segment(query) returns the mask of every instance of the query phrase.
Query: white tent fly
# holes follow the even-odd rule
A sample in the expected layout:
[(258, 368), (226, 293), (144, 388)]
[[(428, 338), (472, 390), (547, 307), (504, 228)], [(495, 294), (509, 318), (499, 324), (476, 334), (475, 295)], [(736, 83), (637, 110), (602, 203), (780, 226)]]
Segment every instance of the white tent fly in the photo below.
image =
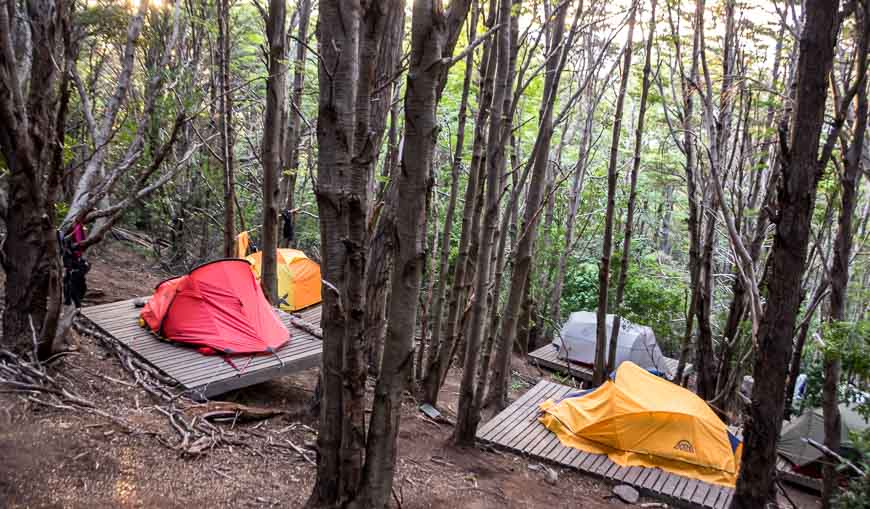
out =
[[(650, 327), (635, 324), (623, 318), (620, 322), (620, 329), (617, 341), (616, 363), (615, 370), (623, 361), (631, 361), (645, 369), (654, 369), (663, 373), (669, 372), (664, 356), (656, 341), (654, 333)], [(558, 350), (558, 358), (589, 365), (594, 365), (596, 346), (596, 314), (592, 312), (573, 312), (553, 342)], [(609, 350), (609, 344), (613, 323), (614, 315), (606, 315), (607, 332), (607, 343), (606, 350)]]

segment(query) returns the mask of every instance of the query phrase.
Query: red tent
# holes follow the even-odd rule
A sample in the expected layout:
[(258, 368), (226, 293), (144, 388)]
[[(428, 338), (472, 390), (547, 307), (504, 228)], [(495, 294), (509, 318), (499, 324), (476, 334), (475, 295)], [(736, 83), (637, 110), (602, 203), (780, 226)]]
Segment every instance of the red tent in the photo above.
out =
[(142, 322), (155, 333), (169, 341), (197, 346), (202, 353), (231, 355), (240, 354), (273, 353), (287, 343), (290, 335), (266, 299), (252, 272), (249, 262), (239, 259), (227, 259), (207, 263), (192, 270), (189, 274), (164, 281), (157, 286), (153, 295), (140, 314)]

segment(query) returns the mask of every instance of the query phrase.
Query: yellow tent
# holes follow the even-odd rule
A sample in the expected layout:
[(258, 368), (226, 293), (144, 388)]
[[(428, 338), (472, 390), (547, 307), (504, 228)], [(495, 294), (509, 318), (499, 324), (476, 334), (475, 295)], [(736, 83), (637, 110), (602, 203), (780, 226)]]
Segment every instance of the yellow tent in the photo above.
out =
[[(277, 266), (279, 307), (286, 311), (295, 311), (321, 302), (321, 277), (320, 266), (309, 258), (301, 251), (293, 249), (277, 249)], [(247, 257), (257, 278), (261, 278), (262, 262), (262, 252), (255, 252)]]
[(237, 258), (244, 258), (246, 255), (249, 247), (250, 241), (250, 236), (247, 231), (243, 231), (237, 236), (236, 245), (237, 254)]
[(541, 404), (541, 421), (547, 429), (555, 433), (564, 445), (592, 453), (608, 455), (611, 460), (622, 466), (658, 467), (663, 470), (699, 480), (726, 486), (734, 486), (737, 478), (742, 445), (728, 430), (726, 426), (701, 398), (687, 390), (652, 374), (627, 360), (617, 369), (615, 381), (608, 381), (596, 389), (569, 396), (556, 403), (551, 399)]

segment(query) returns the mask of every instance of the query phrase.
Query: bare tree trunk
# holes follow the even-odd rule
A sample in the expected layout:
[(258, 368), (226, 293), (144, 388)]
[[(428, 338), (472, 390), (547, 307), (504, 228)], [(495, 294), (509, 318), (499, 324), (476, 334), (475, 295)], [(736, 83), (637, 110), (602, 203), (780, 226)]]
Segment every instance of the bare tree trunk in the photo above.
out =
[(307, 44), (308, 30), (311, 8), (311, 0), (300, 0), (298, 10), (298, 38), (293, 65), (292, 95), (289, 114), (290, 118), (289, 126), (285, 141), (284, 158), (286, 172), (281, 179), (281, 198), (279, 202), (287, 209), (292, 211), (295, 207), (295, 190), (299, 164), (299, 150), (302, 134), (302, 116), (301, 111), (305, 72), (304, 73)]
[[(371, 178), (368, 191), (371, 202), (366, 212), (366, 219), (372, 232), (369, 239), (365, 282), (366, 300), (364, 322), (368, 369), (371, 375), (377, 376), (379, 372), (386, 328), (386, 309), (389, 296), (389, 275), (391, 270), (394, 250), (395, 207), (397, 203), (395, 186), (390, 186), (388, 192), (381, 189), (378, 195), (382, 200), (378, 204), (375, 195), (374, 179)], [(388, 86), (399, 66), (399, 59), (404, 31), (404, 11), (391, 9), (387, 16), (401, 16), (399, 20), (391, 19), (384, 20), (386, 29), (377, 56), (378, 62), (375, 68), (378, 87), (371, 95), (370, 100), (368, 137), (360, 138), (367, 152), (360, 171), (367, 171), (373, 177), (386, 123), (386, 115), (390, 113), (389, 147), (381, 174), (385, 179), (393, 174), (393, 168), (397, 165), (398, 151), (397, 135), (399, 101), (392, 108), (393, 96), (398, 94), (398, 86)]]
[(489, 117), (492, 105), (493, 83), (496, 68), (494, 45), (491, 40), (485, 41), (481, 66), (483, 79), (480, 85), (479, 109), (476, 119), (471, 161), (468, 181), (464, 195), (464, 205), (460, 240), (454, 270), (446, 323), (444, 323), (445, 335), (434, 364), (429, 365), (423, 385), (423, 396), (425, 401), (433, 405), (437, 404), (438, 394), (452, 362), (462, 331), (461, 307), (465, 304), (468, 273), (472, 251), (471, 245), (475, 237), (476, 226), (479, 222), (479, 214), (475, 206), (485, 173), (484, 159), (485, 127)]
[[(475, 397), (472, 406), (477, 409), (481, 408), (486, 391), (488, 378), (484, 374), (495, 368), (491, 364), (500, 317), (499, 307), (508, 248), (507, 243), (509, 238), (515, 238), (516, 222), (518, 213), (517, 206), (520, 194), (529, 175), (530, 167), (527, 166), (518, 180), (513, 173), (513, 183), (509, 199), (495, 234), (491, 256), (490, 290), (487, 295), (487, 317), (483, 323), (482, 342), (482, 351), (479, 364), (481, 373), (476, 382)], [(517, 62), (519, 38), (518, 16), (512, 14), (510, 24), (510, 53), (508, 61), (508, 76), (514, 76)], [(507, 191), (507, 158), (499, 179), (499, 189)], [(510, 136), (512, 147), (514, 143), (514, 137), (509, 134), (512, 130), (508, 127), (513, 123), (512, 113), (506, 113), (505, 137)], [(514, 111), (514, 95), (509, 92), (510, 100), (505, 101), (504, 111), (510, 112)], [(519, 5), (519, 0), (513, 0), (515, 6)], [(507, 143), (506, 137), (501, 143)]]
[(230, 54), (230, 9), (229, 0), (217, 0), (218, 18), (218, 30), (219, 102), (219, 124), (221, 147), (221, 155), (223, 168), (224, 212), (224, 257), (231, 258), (236, 256), (235, 243), (235, 202), (234, 147), (233, 112), (233, 103), (230, 82), (229, 66)]
[[(425, 295), (421, 292), (420, 298), (419, 337), (415, 351), (414, 372), (409, 383), (415, 386), (423, 378), (424, 360), (424, 353), (430, 343), (429, 333), (430, 327), (429, 323), (432, 318), (432, 307), (434, 298), (437, 258), (435, 254), (438, 241), (440, 224), (437, 220), (437, 196), (430, 188), (429, 204), (427, 208), (431, 210), (426, 220), (427, 226), (432, 228), (431, 239), (426, 251), (426, 266), (427, 288)], [(430, 344), (429, 350), (433, 349)]]
[(763, 507), (772, 495), (776, 454), (776, 445), (782, 423), (785, 381), (800, 298), (800, 289), (808, 243), (811, 217), (814, 204), (816, 187), (822, 171), (818, 149), (826, 102), (828, 78), (831, 70), (838, 27), (838, 1), (808, 0), (805, 5), (805, 22), (800, 42), (794, 120), (789, 145), (783, 147), (783, 171), (778, 191), (779, 211), (776, 220), (777, 225), (772, 254), (772, 268), (767, 282), (768, 298), (761, 325), (754, 369), (755, 382), (740, 471), (732, 506), (736, 509)]
[[(69, 37), (60, 37), (69, 30), (70, 7), (63, 1), (42, 0), (28, 3), (29, 30), (32, 43), (32, 54), (28, 64), (16, 61), (11, 13), (15, 12), (14, 5), (8, 1), (0, 1), (0, 153), (7, 169), (8, 192), (4, 214), (6, 233), (0, 254), (0, 261), (6, 274), (2, 345), (19, 354), (37, 354), (44, 358), (49, 354), (56, 331), (59, 311), (59, 252), (54, 221), (55, 214), (54, 201), (60, 185), (62, 166), (61, 149), (68, 99), (68, 81), (64, 77), (58, 82), (59, 69), (69, 69), (65, 60), (70, 54), (62, 49), (70, 44)], [(27, 90), (21, 87), (28, 75), (32, 85)]]
[(705, 208), (708, 212), (705, 223), (703, 246), (700, 262), (700, 286), (697, 293), (696, 316), (698, 324), (698, 333), (695, 352), (696, 392), (702, 399), (709, 400), (714, 396), (715, 386), (715, 374), (711, 315), (714, 296), (713, 261), (713, 250), (716, 239), (716, 216), (715, 212), (718, 208), (717, 200), (710, 185), (707, 191), (710, 195), (705, 201)]
[[(461, 27), (465, 20), (470, 0), (456, 1), (447, 12), (442, 12), (439, 3), (430, 0), (415, 2), (412, 12), (412, 43), (405, 103), (406, 135), (401, 166), (395, 182), (398, 192), (396, 227), (397, 246), (392, 276), (386, 343), (380, 376), (376, 386), (366, 450), (366, 461), (360, 498), (356, 502), (360, 508), (386, 508), (390, 498), (396, 459), (396, 447), (401, 411), (401, 395), (413, 364), (412, 354), (417, 311), (416, 306), (425, 258), (426, 204), (437, 131), (436, 108), (446, 77), (449, 62)], [(394, 9), (401, 11), (403, 3), (396, 0)]]
[[(853, 221), (862, 169), (862, 157), (868, 118), (867, 75), (867, 56), (870, 43), (870, 2), (865, 0), (856, 5), (856, 25), (855, 42), (856, 50), (857, 102), (852, 131), (852, 139), (843, 156), (843, 172), (840, 177), (841, 199), (837, 230), (834, 245), (833, 261), (830, 272), (831, 286), (828, 320), (835, 329), (838, 323), (846, 320), (847, 292), (854, 231)], [(822, 397), (825, 436), (824, 445), (837, 452), (841, 445), (841, 417), (838, 405), (838, 389), (840, 385), (842, 362), (838, 351), (830, 349), (825, 351), (823, 361), (824, 377)], [(838, 483), (838, 473), (835, 465), (825, 461), (823, 471), (822, 508), (829, 509)]]
[[(616, 101), (608, 167), (607, 192), (607, 202), (605, 218), (603, 243), (598, 276), (598, 299), (596, 317), (596, 349), (594, 365), (593, 383), (597, 385), (603, 383), (606, 376), (607, 346), (607, 336), (606, 317), (608, 309), (608, 298), (610, 263), (612, 251), (613, 223), (614, 218), (616, 187), (618, 176), (618, 155), (625, 96), (626, 95), (633, 49), (632, 44), (635, 25), (637, 6), (637, 1), (633, 1), (628, 24), (628, 37), (624, 52), (622, 74), (619, 90)], [(611, 355), (615, 355), (615, 348), (611, 347)]]
[(261, 285), (266, 298), (274, 305), (278, 304), (277, 258), (278, 238), (277, 240), (279, 187), (280, 175), (282, 164), (283, 114), (285, 106), (286, 71), (285, 50), (286, 0), (270, 0), (268, 15), (266, 21), (267, 38), (269, 43), (267, 89), (266, 106), (262, 146), (263, 176), (263, 221)]
[[(432, 321), (432, 333), (426, 359), (425, 377), (423, 381), (423, 392), (428, 396), (433, 393), (432, 399), (437, 401), (437, 392), (440, 388), (440, 369), (438, 361), (441, 349), (450, 346), (442, 343), (442, 322), (444, 297), (448, 276), (452, 232), (462, 164), (462, 157), (464, 150), (468, 100), (474, 66), (473, 62), (474, 52), (469, 52), (465, 61), (465, 71), (457, 121), (457, 131), (451, 170), (451, 183), (440, 247), (439, 267), (431, 311)], [(479, 16), (479, 5), (474, 5), (470, 25), (469, 40), (474, 40)]]
[(640, 167), (643, 144), (644, 122), (650, 85), (652, 48), (655, 35), (655, 21), (657, 0), (651, 0), (650, 9), (650, 21), (649, 32), (645, 50), (644, 65), (642, 73), (642, 81), (641, 94), (635, 136), (635, 143), (632, 168), (630, 179), (630, 187), (622, 254), (621, 258), (614, 305), (615, 314), (610, 339), (608, 361), (608, 373), (616, 369), (615, 360), (616, 349), (621, 321), (622, 307), (631, 251), (636, 197), (637, 179)]
[[(691, 340), (693, 332), (694, 320), (699, 299), (698, 294), (700, 290), (700, 256), (701, 250), (700, 223), (701, 219), (698, 209), (697, 197), (698, 178), (696, 174), (697, 158), (695, 151), (695, 140), (692, 133), (692, 126), (695, 94), (691, 86), (698, 81), (698, 68), (700, 45), (700, 30), (694, 30), (690, 75), (687, 80), (685, 76), (681, 76), (681, 86), (684, 104), (683, 108), (682, 127), (683, 135), (682, 146), (685, 157), (685, 170), (687, 186), (688, 205), (689, 255), (690, 289), (689, 305), (686, 316), (686, 327), (682, 343), (675, 379), (678, 383), (683, 380), (685, 368), (691, 349)], [(704, 15), (696, 8), (701, 4), (696, 4), (695, 23), (700, 23), (699, 17)], [(682, 58), (679, 45), (677, 45), (677, 58)], [(673, 31), (673, 19), (671, 22)]]
[(370, 239), (370, 245), (367, 259), (366, 278), (365, 336), (368, 355), (368, 370), (370, 375), (379, 376), (386, 329), (386, 308), (388, 301), (389, 281), (395, 244), (395, 214), (394, 205), (398, 203), (396, 185), (390, 184), (386, 191), (386, 195), (376, 217), (374, 217), (375, 227)]
[(495, 55), (497, 64), (487, 143), (486, 161), (487, 173), (485, 208), (475, 276), (473, 301), (468, 335), (466, 339), (463, 374), (461, 382), (457, 422), (453, 437), (457, 445), (472, 445), (480, 416), (480, 407), (475, 408), (475, 393), (480, 351), (483, 333), (492, 248), (499, 215), (499, 185), (501, 174), (504, 170), (505, 158), (503, 142), (506, 138), (503, 131), (511, 125), (504, 120), (505, 108), (511, 99), (507, 93), (512, 78), (508, 73), (511, 48), (510, 37), (511, 0), (500, 0), (498, 21), (503, 27), (496, 35)]
[(507, 391), (513, 348), (517, 332), (517, 319), (531, 269), (533, 249), (537, 238), (537, 223), (547, 181), (551, 140), (553, 133), (553, 111), (559, 87), (561, 73), (570, 50), (581, 13), (580, 8), (576, 12), (573, 25), (566, 44), (561, 46), (568, 4), (561, 4), (557, 9), (549, 38), (550, 50), (547, 60), (543, 99), (539, 114), (540, 122), (532, 161), (533, 171), (526, 199), (522, 226), (517, 244), (508, 299), (503, 312), (497, 355), (491, 370), (489, 403), (502, 410), (507, 404)]
[(351, 416), (345, 414), (347, 407), (355, 403), (344, 401), (352, 391), (345, 390), (345, 354), (352, 346), (347, 334), (350, 309), (347, 291), (352, 275), (348, 273), (348, 257), (345, 245), (348, 233), (347, 215), (349, 211), (348, 196), (352, 190), (351, 174), (355, 140), (357, 84), (359, 80), (359, 43), (362, 8), (358, 0), (319, 0), (318, 39), (320, 43), (318, 130), (318, 177), (315, 191), (319, 210), (322, 257), (323, 299), (322, 312), (323, 352), (321, 374), (322, 400), (320, 406), (317, 477), (313, 492), (308, 501), (308, 507), (329, 507), (338, 506), (355, 495), (363, 459), (358, 456), (345, 457), (349, 451), (344, 443), (345, 429), (358, 427), (361, 423), (350, 423)]

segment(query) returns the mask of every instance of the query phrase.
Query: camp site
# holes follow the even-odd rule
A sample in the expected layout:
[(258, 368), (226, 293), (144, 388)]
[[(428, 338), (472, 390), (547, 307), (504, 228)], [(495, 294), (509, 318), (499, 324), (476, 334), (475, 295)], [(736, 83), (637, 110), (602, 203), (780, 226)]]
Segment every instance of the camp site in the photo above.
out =
[(870, 0), (0, 0), (0, 509), (158, 508), (477, 509), (499, 508), (870, 509)]

